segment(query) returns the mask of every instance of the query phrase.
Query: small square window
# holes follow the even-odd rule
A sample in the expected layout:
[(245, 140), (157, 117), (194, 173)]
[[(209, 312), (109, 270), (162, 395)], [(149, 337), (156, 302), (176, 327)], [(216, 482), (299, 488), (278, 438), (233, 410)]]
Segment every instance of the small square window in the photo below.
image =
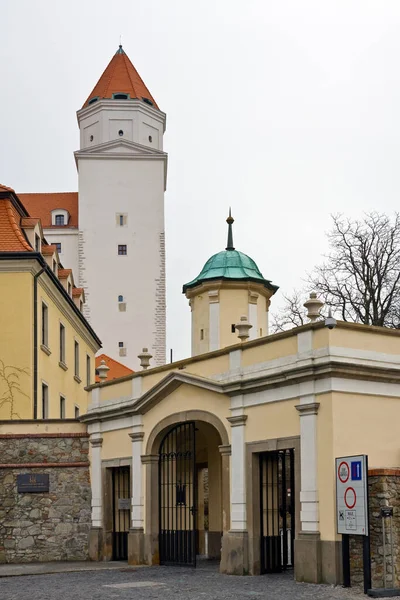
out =
[(118, 245), (118, 255), (127, 255), (127, 245)]
[(118, 302), (123, 302), (124, 299), (122, 295), (119, 295), (118, 298)]
[(62, 250), (62, 246), (61, 243), (55, 243), (56, 248), (58, 253), (61, 254)]
[(56, 215), (55, 218), (55, 224), (56, 226), (60, 226), (64, 225), (64, 215)]
[(123, 348), (124, 346), (124, 342), (119, 342), (118, 344), (119, 348)]

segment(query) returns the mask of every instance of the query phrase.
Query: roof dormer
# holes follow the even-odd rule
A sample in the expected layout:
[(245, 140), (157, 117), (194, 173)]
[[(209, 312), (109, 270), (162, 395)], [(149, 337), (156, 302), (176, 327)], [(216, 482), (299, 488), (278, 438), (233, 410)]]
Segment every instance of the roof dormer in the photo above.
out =
[(66, 209), (58, 208), (51, 211), (51, 222), (52, 226), (66, 226), (68, 225), (70, 216), (68, 211)]
[(42, 245), (42, 254), (46, 261), (46, 262), (56, 277), (58, 276), (59, 258), (56, 245)]
[(65, 290), (66, 290), (68, 294), (72, 299), (72, 291), (74, 286), (74, 282), (73, 278), (72, 271), (71, 269), (58, 269), (58, 277)]
[(72, 291), (72, 297), (74, 301), (75, 304), (80, 311), (83, 312), (83, 306), (85, 302), (84, 288), (78, 288), (74, 287)]
[(36, 218), (28, 217), (23, 217), (21, 220), (21, 226), (30, 244), (35, 252), (42, 252), (42, 243), (43, 233), (41, 224), (40, 219)]

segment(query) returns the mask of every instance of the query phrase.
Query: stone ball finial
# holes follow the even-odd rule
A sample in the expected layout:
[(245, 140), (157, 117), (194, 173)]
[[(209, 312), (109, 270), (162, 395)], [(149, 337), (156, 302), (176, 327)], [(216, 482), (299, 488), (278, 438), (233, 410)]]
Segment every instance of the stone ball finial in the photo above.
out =
[(309, 299), (305, 302), (303, 306), (307, 309), (307, 316), (311, 322), (315, 322), (321, 316), (320, 314), (321, 310), (324, 305), (324, 302), (318, 299), (316, 292), (311, 292)]
[(107, 365), (104, 359), (102, 360), (101, 360), (100, 364), (96, 369), (98, 376), (101, 380), (103, 380), (107, 378), (108, 372), (110, 369)]
[(143, 352), (138, 355), (138, 357), (140, 361), (140, 365), (144, 371), (145, 370), (150, 366), (150, 360), (153, 356), (148, 352), (148, 348), (143, 348), (142, 351)]
[(238, 332), (238, 336), (239, 338), (242, 342), (246, 341), (249, 337), (249, 331), (252, 327), (252, 326), (248, 321), (248, 320), (247, 316), (241, 316), (240, 319), (239, 323), (236, 324), (235, 327)]

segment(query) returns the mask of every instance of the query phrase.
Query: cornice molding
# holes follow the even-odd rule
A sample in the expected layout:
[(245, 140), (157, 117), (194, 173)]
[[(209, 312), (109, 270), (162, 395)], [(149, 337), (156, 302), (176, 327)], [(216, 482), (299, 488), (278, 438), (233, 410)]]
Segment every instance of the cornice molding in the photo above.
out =
[(300, 413), (300, 416), (317, 415), (318, 413), (319, 408), (320, 404), (319, 402), (315, 402), (311, 403), (297, 405), (295, 406), (296, 410)]
[(145, 433), (143, 432), (135, 432), (133, 433), (129, 433), (129, 437), (131, 438), (132, 442), (142, 441), (144, 439)]
[(141, 459), (142, 464), (146, 465), (147, 464), (151, 464), (158, 463), (159, 461), (159, 456), (157, 455), (143, 455), (142, 454)]
[(95, 438), (90, 438), (89, 443), (90, 441), (90, 445), (94, 448), (101, 447), (103, 442), (103, 438), (102, 437), (99, 437)]
[(248, 415), (237, 415), (235, 416), (227, 417), (227, 419), (230, 423), (232, 428), (233, 427), (242, 426), (246, 425), (246, 422), (248, 418)]
[(219, 446), (218, 446), (220, 454), (223, 456), (230, 456), (231, 454), (231, 445), (221, 445)]

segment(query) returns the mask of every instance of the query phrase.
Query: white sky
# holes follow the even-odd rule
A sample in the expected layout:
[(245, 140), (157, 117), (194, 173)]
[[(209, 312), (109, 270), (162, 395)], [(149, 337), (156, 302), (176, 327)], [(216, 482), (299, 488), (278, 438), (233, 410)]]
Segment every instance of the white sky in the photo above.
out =
[(279, 305), (280, 291), (291, 291), (327, 250), (325, 233), (330, 227), (330, 212), (342, 212), (355, 216), (373, 208), (390, 213), (398, 208), (399, 187), (400, 79), (400, 2), (396, 0), (203, 0), (197, 3), (189, 0), (71, 0), (0, 0), (1, 45), (0, 76), (0, 181), (20, 192), (77, 190), (77, 176), (73, 155), (79, 144), (76, 114), (117, 48), (120, 34), (127, 53), (167, 117), (166, 151), (170, 154), (166, 206), (168, 348), (173, 348), (175, 360), (190, 354), (190, 310), (181, 291), (182, 284), (196, 277), (208, 257), (226, 247), (226, 214), (230, 204), (235, 221), (234, 240), (236, 248), (254, 257), (263, 275), (281, 287), (271, 305)]

